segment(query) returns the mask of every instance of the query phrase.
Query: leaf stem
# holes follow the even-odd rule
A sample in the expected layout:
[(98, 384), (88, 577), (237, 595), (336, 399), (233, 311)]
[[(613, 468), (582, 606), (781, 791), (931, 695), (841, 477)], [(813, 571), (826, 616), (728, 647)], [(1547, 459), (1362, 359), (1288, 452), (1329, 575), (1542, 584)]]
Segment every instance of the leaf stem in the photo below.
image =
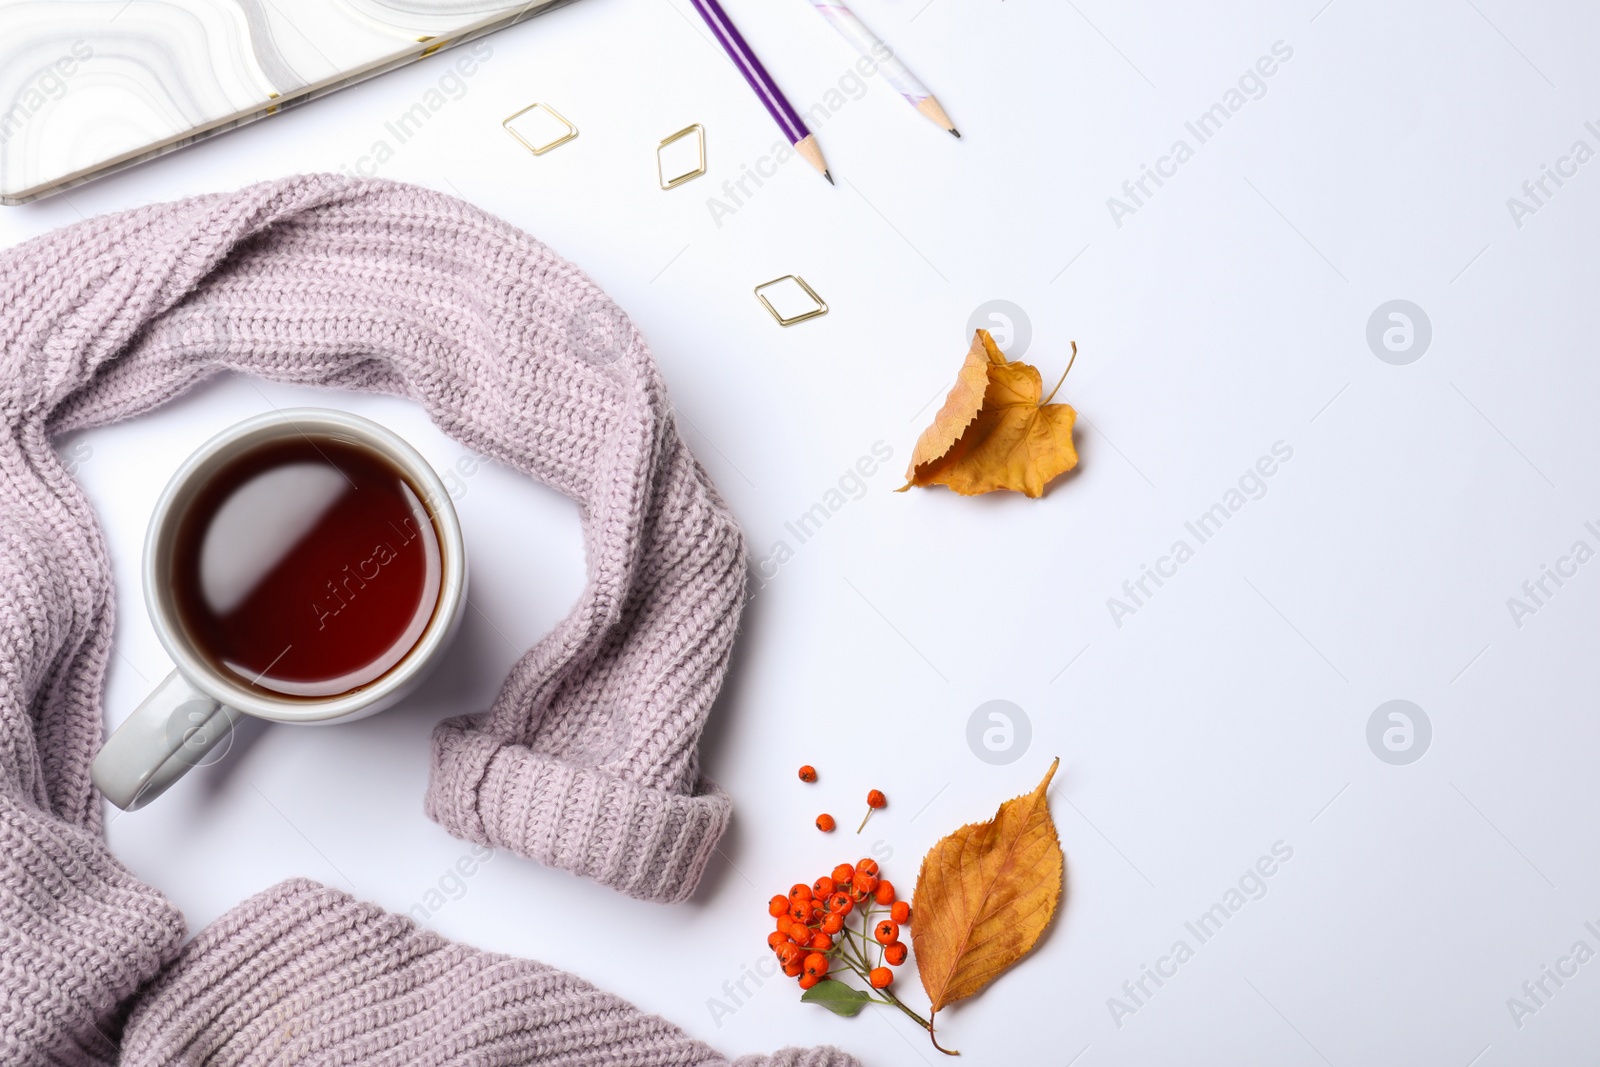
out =
[(932, 1018), (936, 1015), (936, 1011), (930, 1011), (930, 1019), (927, 1027), (930, 1037), (930, 1041), (937, 1050), (949, 1056), (959, 1056), (961, 1052), (946, 1049), (939, 1045), (936, 1036), (932, 1023)]
[(1056, 386), (1046, 398), (1040, 402), (1040, 407), (1050, 404), (1059, 389), (1064, 382), (1072, 367), (1077, 355), (1077, 347), (1075, 341), (1071, 342), (1072, 350), (1072, 354), (1068, 364)]

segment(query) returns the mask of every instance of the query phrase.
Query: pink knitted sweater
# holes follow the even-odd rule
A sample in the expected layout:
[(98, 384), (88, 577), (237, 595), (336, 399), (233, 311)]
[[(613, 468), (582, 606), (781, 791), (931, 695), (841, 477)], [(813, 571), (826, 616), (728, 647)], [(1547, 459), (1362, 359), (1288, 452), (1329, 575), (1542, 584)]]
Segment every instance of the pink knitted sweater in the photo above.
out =
[[(410, 396), (456, 439), (566, 493), (580, 503), (589, 573), (574, 612), (518, 662), (488, 713), (451, 718), (437, 727), (426, 812), (454, 834), (582, 874), (645, 900), (676, 901), (691, 893), (730, 816), (728, 797), (698, 774), (697, 738), (724, 676), (744, 590), (744, 546), (734, 521), (676, 432), (662, 383), (640, 334), (586, 276), (528, 236), (462, 202), (412, 186), (312, 175), (90, 220), (0, 254), (0, 852), (0, 1064), (36, 1064), (721, 1065), (726, 1059), (672, 1027), (561, 971), (451, 943), (398, 917), (306, 880), (287, 881), (237, 906), (185, 946), (182, 915), (109, 855), (88, 770), (102, 735), (101, 694), (112, 634), (112, 584), (107, 554), (88, 502), (49, 444), (52, 436), (144, 413), (220, 370)], [(827, 1047), (744, 1059), (740, 1064), (846, 1067), (855, 1061)]]

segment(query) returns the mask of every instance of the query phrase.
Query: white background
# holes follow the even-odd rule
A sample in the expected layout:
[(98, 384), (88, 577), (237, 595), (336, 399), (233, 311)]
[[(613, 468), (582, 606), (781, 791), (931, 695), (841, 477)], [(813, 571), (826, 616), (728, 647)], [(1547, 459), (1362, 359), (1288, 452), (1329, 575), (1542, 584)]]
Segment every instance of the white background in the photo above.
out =
[[(1118, 4), (1095, 0), (857, 0), (857, 10), (937, 92), (966, 138), (943, 135), (877, 79), (816, 127), (840, 187), (791, 160), (719, 225), (706, 201), (771, 150), (777, 132), (682, 0), (585, 0), (491, 38), (493, 56), (379, 173), (456, 193), (530, 231), (583, 266), (626, 308), (652, 343), (689, 439), (744, 524), (757, 559), (785, 538), (797, 552), (751, 602), (732, 673), (704, 740), (705, 768), (735, 796), (736, 821), (694, 901), (664, 909), (501, 853), (427, 923), (451, 937), (569, 968), (733, 1054), (827, 1040), (876, 1065), (943, 1062), (914, 1027), (883, 1010), (836, 1020), (775, 979), (726, 1014), (724, 985), (764, 958), (767, 896), (876, 846), (888, 876), (909, 891), (921, 855), (940, 836), (1028, 788), (1061, 755), (1052, 808), (1068, 858), (1069, 898), (1035, 954), (940, 1021), (966, 1064), (1552, 1064), (1594, 1055), (1600, 962), (1590, 962), (1518, 1026), (1506, 1002), (1600, 923), (1595, 653), (1600, 561), (1587, 564), (1518, 628), (1506, 601), (1598, 524), (1594, 243), (1600, 232), (1600, 161), (1587, 164), (1518, 228), (1505, 202), (1600, 120), (1599, 15), (1585, 4), (1460, 0)], [(383, 716), (335, 729), (247, 728), (226, 758), (108, 829), (118, 856), (181, 905), (195, 928), (280, 878), (305, 874), (400, 911), (412, 907), (468, 849), (421, 815), (431, 724), (486, 705), (509, 664), (570, 608), (583, 578), (575, 509), (504, 469), (483, 469), (458, 501), (471, 552), (473, 611), (447, 662), (417, 699)], [(1082, 353), (1061, 397), (1078, 407), (1081, 466), (1041, 500), (890, 491), (965, 352), (969, 315), (995, 297), (1016, 302), (1032, 321), (1028, 359), (1053, 381), (1074, 339)], [(169, 667), (143, 612), (136, 567), (149, 508), (175, 465), (214, 431), (272, 404), (329, 403), (380, 419), (445, 467), (465, 454), (406, 403), (234, 381), (213, 384), (147, 418), (68, 442), (108, 533), (121, 607), (106, 713), (114, 727)], [(0, 241), (10, 244), (92, 214), (300, 171), (350, 169), (455, 62), (452, 52), (51, 200), (0, 212)], [(729, 0), (729, 9), (798, 106), (824, 100), (855, 57), (803, 1)], [(1294, 458), (1120, 628), (1106, 602), (1170, 545), (1279, 440)], [(1396, 297), (1417, 302), (1432, 322), (1432, 347), (1406, 367), (1380, 362), (1365, 341), (1368, 316)], [(965, 738), (969, 714), (992, 698), (1015, 701), (1032, 721), (1031, 746), (1005, 767), (977, 760)], [(1424, 708), (1434, 735), (1422, 760), (1394, 767), (1367, 746), (1368, 716), (1396, 697)], [(880, 440), (895, 458), (804, 546), (784, 530)], [(1184, 929), (1280, 840), (1294, 855), (1207, 945)], [(670, 193), (655, 187), (655, 142), (697, 120), (707, 126), (711, 174)], [(1294, 54), (1206, 145), (1184, 129), (1279, 40)], [(833, 307), (828, 317), (780, 330), (750, 293), (756, 283), (802, 273)], [(536, 159), (498, 128), (502, 117), (546, 100), (582, 129), (578, 140)], [(1181, 137), (1196, 154), (1119, 228), (1106, 202)], [(1118, 1026), (1106, 1002), (1182, 937), (1196, 955)], [(872, 786), (891, 798), (859, 839), (851, 831)], [(844, 828), (827, 838), (810, 827), (824, 809)], [(793, 773), (805, 761), (823, 776), (808, 788)], [(925, 1006), (909, 967), (898, 988)]]

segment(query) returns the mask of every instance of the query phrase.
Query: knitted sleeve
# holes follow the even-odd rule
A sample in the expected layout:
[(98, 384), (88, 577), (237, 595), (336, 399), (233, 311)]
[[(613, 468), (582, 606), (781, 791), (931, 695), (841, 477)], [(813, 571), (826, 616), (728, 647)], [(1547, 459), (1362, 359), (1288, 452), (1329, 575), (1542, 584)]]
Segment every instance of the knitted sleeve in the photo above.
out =
[[(662, 1020), (563, 972), (532, 961), (482, 952), (417, 929), (412, 922), (311, 882), (291, 880), (242, 903), (202, 932), (153, 986), (128, 1020), (121, 1067), (228, 1064), (238, 1067), (327, 1067), (350, 1064), (391, 1067), (730, 1067), (728, 1059)], [(860, 1067), (852, 1057), (823, 1046), (739, 1059), (737, 1067)]]
[(18, 342), (22, 324), (8, 291), (14, 273), (0, 261), (0, 407), (11, 420), (0, 437), (0, 1064), (114, 1064), (123, 1002), (176, 953), (185, 929), (181, 913), (154, 889), (141, 883), (115, 860), (104, 843), (99, 802), (90, 785), (88, 767), (99, 740), (103, 675), (111, 647), (113, 612), (110, 566), (87, 501), (48, 443), (41, 414), (71, 386), (35, 345)]

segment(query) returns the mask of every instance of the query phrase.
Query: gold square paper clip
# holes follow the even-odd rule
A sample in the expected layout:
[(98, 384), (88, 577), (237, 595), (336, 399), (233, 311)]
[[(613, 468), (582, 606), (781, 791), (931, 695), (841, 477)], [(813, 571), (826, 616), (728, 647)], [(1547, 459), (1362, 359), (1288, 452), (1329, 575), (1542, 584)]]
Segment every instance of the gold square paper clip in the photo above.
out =
[[(827, 314), (829, 310), (827, 303), (799, 276), (791, 274), (773, 280), (755, 287), (754, 293), (763, 305), (781, 326), (786, 327)], [(785, 318), (768, 299), (764, 291), (785, 281), (793, 281), (817, 305), (813, 309)]]
[[(547, 104), (536, 102), (506, 118), (502, 124), (504, 129), (533, 154), (539, 156), (576, 138), (580, 132), (576, 127)], [(511, 125), (513, 121), (535, 110), (541, 111), (565, 128), (566, 132), (558, 137), (542, 145), (535, 145), (524, 137)]]
[[(696, 123), (668, 136), (659, 143), (657, 151), (658, 174), (661, 190), (670, 190), (707, 173), (705, 134), (703, 125)], [(695, 167), (670, 179), (665, 175), (663, 154), (670, 146), (692, 134), (696, 135), (698, 148), (697, 163)]]

